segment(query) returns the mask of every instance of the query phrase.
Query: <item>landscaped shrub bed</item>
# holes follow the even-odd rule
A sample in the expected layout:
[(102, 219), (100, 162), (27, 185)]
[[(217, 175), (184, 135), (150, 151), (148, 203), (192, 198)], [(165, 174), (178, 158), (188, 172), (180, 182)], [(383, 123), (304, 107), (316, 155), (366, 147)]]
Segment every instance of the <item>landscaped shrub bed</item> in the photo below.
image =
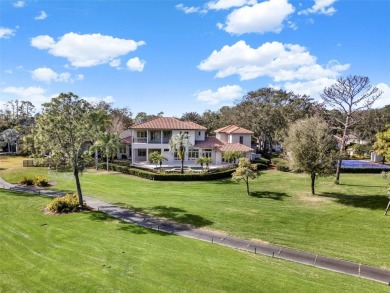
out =
[(76, 193), (72, 194), (74, 195), (68, 194), (64, 196), (55, 198), (52, 202), (47, 205), (47, 209), (51, 212), (56, 213), (68, 213), (73, 212), (78, 210), (79, 206), (78, 198)]
[[(139, 177), (146, 179), (158, 181), (193, 181), (214, 180), (228, 178), (230, 178), (235, 169), (227, 169), (211, 170), (207, 173), (187, 173), (183, 174), (177, 173), (158, 173), (151, 170), (146, 170), (138, 168), (121, 166), (113, 164), (109, 164), (109, 170), (117, 171), (122, 173)], [(100, 166), (103, 167), (104, 163)]]
[(258, 158), (252, 161), (254, 163), (259, 163), (263, 164), (267, 166), (271, 164), (269, 163), (272, 162), (268, 159), (264, 158)]
[(39, 176), (34, 176), (33, 178), (23, 177), (23, 179), (19, 183), (27, 186), (35, 185), (41, 187), (45, 187), (49, 186), (49, 180), (45, 177), (41, 175), (37, 175)]

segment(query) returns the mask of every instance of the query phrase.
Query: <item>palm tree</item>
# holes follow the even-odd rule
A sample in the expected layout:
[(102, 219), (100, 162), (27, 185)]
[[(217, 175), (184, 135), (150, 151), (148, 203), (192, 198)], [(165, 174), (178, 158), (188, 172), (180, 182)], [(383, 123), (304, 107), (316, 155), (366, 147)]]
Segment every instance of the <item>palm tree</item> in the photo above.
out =
[(101, 134), (100, 134), (98, 138), (93, 145), (90, 150), (92, 151), (97, 149), (102, 151), (103, 155), (107, 156), (106, 157), (106, 164), (107, 172), (109, 169), (109, 158), (112, 157), (121, 145), (121, 143), (119, 137), (117, 133), (113, 133), (105, 132)]
[(157, 151), (153, 151), (149, 156), (149, 161), (155, 164), (156, 164), (156, 168), (159, 163), (160, 167), (160, 171), (161, 173), (161, 168), (163, 161), (167, 161), (167, 157), (166, 159), (163, 154), (162, 154)]
[(189, 137), (188, 133), (184, 132), (182, 132), (172, 137), (169, 142), (170, 150), (171, 151), (176, 151), (178, 156), (181, 161), (181, 174), (185, 173), (184, 172), (184, 166), (185, 152), (186, 148), (188, 148), (192, 147), (192, 144)]

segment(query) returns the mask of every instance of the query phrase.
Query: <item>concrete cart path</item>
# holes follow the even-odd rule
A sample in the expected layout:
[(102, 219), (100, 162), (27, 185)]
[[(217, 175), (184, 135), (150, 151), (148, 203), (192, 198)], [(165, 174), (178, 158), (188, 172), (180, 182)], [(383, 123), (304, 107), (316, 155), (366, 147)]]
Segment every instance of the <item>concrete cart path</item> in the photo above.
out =
[[(229, 236), (213, 231), (207, 231), (203, 229), (195, 228), (189, 225), (181, 224), (149, 215), (139, 213), (86, 196), (83, 197), (86, 205), (97, 211), (103, 212), (111, 216), (129, 223), (171, 234), (187, 237), (246, 251), (251, 253), (260, 254), (276, 258), (283, 259), (320, 268), (368, 279), (390, 285), (390, 270), (387, 270), (334, 258), (309, 253), (289, 248), (267, 243), (256, 242)], [(36, 193), (47, 196), (54, 197), (63, 196), (64, 193), (46, 190), (36, 190), (17, 186), (8, 183), (0, 178), (0, 187), (16, 191), (25, 192)]]

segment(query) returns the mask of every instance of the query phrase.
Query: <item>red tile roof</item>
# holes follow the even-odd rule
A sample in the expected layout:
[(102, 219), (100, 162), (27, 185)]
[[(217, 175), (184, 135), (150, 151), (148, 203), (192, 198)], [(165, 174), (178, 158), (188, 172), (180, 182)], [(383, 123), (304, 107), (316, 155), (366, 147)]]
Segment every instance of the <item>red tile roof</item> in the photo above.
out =
[(156, 129), (162, 130), (160, 129), (173, 130), (206, 130), (206, 127), (202, 126), (191, 121), (181, 121), (175, 118), (171, 117), (158, 117), (153, 119), (146, 122), (140, 123), (131, 127), (130, 129)]
[(132, 136), (128, 136), (128, 137), (121, 138), (121, 143), (124, 144), (132, 144)]
[(206, 137), (205, 141), (196, 141), (194, 147), (199, 148), (214, 148), (219, 147), (224, 145), (225, 144), (216, 138), (214, 137)]
[(224, 133), (231, 134), (229, 133), (242, 134), (253, 134), (254, 132), (238, 126), (234, 125), (228, 125), (230, 126), (223, 127), (219, 129), (215, 130), (215, 133)]
[(206, 137), (206, 141), (196, 141), (195, 145), (193, 146), (196, 148), (215, 148), (222, 152), (234, 151), (243, 152), (253, 152), (253, 149), (242, 144), (238, 143), (225, 143), (221, 141), (214, 137)]
[(220, 147), (219, 146), (219, 150), (222, 152), (231, 152), (235, 151), (240, 152), (252, 152), (253, 150), (253, 149), (244, 145), (237, 143), (227, 143)]

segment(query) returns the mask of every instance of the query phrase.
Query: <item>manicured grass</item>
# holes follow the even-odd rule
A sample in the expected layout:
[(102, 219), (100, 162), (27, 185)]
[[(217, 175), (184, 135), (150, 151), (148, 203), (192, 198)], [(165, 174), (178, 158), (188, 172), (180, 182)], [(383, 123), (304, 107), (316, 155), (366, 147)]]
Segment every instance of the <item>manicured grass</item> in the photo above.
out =
[(98, 212), (90, 212), (56, 216), (44, 215), (41, 210), (51, 200), (35, 195), (0, 190), (0, 248), (1, 254), (0, 277), (0, 292), (294, 292), (388, 292), (388, 286), (374, 282), (263, 256), (243, 252), (205, 242), (157, 232), (118, 221)]
[[(81, 177), (84, 193), (103, 200), (184, 223), (189, 223), (197, 226), (226, 232), (232, 235), (250, 239), (255, 239), (315, 253), (344, 259), (390, 269), (390, 256), (387, 251), (390, 240), (390, 218), (382, 215), (388, 200), (385, 191), (386, 182), (375, 174), (341, 174), (341, 185), (333, 185), (333, 178), (320, 178), (316, 187), (318, 195), (310, 196), (310, 181), (307, 175), (276, 172), (266, 172), (251, 183), (251, 196), (246, 196), (244, 184), (238, 184), (230, 180), (203, 182), (156, 182), (114, 173), (89, 171)], [(59, 173), (55, 175), (53, 171), (49, 178), (58, 182), (55, 188), (62, 190), (75, 190), (71, 173)], [(9, 181), (24, 173), (23, 167), (18, 169), (0, 171), (0, 175)], [(36, 173), (48, 171), (37, 168)]]

